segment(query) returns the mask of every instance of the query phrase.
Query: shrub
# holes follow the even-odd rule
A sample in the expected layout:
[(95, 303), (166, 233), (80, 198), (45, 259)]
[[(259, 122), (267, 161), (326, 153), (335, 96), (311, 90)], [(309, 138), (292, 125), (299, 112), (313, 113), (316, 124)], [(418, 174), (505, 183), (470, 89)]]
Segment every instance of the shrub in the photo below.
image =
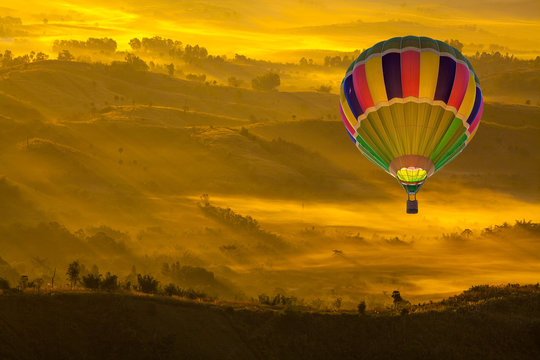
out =
[(259, 296), (258, 294), (258, 299), (259, 303), (264, 304), (270, 305), (271, 304), (269, 296), (265, 294), (260, 294)]
[(183, 289), (179, 287), (172, 283), (169, 283), (164, 289), (165, 294), (169, 296), (177, 296), (186, 298), (194, 300), (197, 299), (206, 299), (209, 297), (205, 293), (197, 291), (193, 289)]
[(315, 90), (318, 92), (325, 93), (329, 93), (331, 91), (332, 87), (329, 85), (321, 85), (320, 87)]
[(280, 84), (280, 75), (272, 72), (267, 73), (252, 79), (252, 85), (253, 89), (257, 90), (268, 91), (276, 89)]
[(82, 283), (84, 287), (93, 290), (95, 290), (99, 288), (101, 283), (101, 275), (99, 274), (95, 274), (91, 273), (87, 275), (82, 277)]
[(139, 274), (137, 275), (138, 285), (138, 289), (144, 293), (154, 294), (157, 293), (157, 290), (159, 282), (150, 275), (143, 275)]
[(113, 291), (118, 289), (119, 288), (118, 279), (117, 275), (111, 275), (108, 271), (104, 279), (102, 280), (100, 288), (107, 291)]
[(165, 294), (169, 296), (180, 296), (179, 288), (175, 285), (171, 283), (164, 288), (164, 290)]

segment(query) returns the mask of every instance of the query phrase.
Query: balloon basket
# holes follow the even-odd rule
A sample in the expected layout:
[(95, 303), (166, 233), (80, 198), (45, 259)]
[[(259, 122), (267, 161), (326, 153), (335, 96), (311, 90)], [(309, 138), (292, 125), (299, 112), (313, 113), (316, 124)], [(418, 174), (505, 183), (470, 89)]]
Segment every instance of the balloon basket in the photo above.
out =
[(418, 212), (418, 201), (416, 200), (407, 200), (407, 214), (417, 214)]

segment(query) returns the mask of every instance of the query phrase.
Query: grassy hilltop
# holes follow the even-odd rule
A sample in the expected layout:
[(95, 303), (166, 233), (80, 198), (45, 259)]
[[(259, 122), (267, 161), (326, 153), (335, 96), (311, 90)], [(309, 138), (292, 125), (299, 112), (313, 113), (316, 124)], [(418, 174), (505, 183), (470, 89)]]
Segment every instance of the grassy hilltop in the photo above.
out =
[(476, 286), (457, 296), (435, 303), (413, 306), (413, 313), (377, 313), (369, 311), (364, 315), (348, 311), (321, 313), (280, 306), (264, 306), (247, 303), (194, 303), (183, 300), (129, 295), (109, 294), (59, 293), (52, 295), (0, 295), (0, 357), (7, 359), (62, 359), (83, 357), (87, 359), (113, 359), (119, 357), (137, 359), (328, 359), (386, 359), (391, 358), (412, 359), (425, 358), (448, 359), (536, 359), (540, 354), (540, 294), (538, 286), (509, 285), (504, 287)]

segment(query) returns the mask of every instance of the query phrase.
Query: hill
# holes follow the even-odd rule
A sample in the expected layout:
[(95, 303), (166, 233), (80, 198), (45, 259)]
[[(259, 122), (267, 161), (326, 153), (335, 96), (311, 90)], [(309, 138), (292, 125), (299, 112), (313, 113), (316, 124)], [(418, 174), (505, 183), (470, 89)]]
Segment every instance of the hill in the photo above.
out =
[(460, 295), (438, 303), (416, 307), (413, 313), (398, 315), (391, 313), (378, 314), (372, 311), (363, 316), (350, 311), (322, 313), (275, 307), (264, 307), (245, 304), (205, 304), (165, 298), (115, 294), (98, 294), (58, 293), (54, 295), (0, 295), (0, 357), (7, 359), (63, 359), (71, 358), (104, 359), (124, 358), (139, 359), (351, 359), (426, 358), (449, 359), (537, 359), (540, 354), (540, 293), (537, 286), (508, 286), (504, 287), (474, 287)]
[[(538, 221), (540, 159), (538, 153), (540, 107), (487, 102), (483, 122), (473, 142), (454, 162), (430, 179), (419, 195), (427, 209), (416, 218), (403, 215), (404, 193), (396, 181), (368, 161), (353, 147), (339, 118), (336, 95), (312, 92), (254, 91), (96, 63), (44, 61), (0, 69), (0, 178), (0, 242), (3, 258), (12, 268), (10, 281), (16, 282), (18, 275), (49, 278), (55, 268), (64, 268), (75, 260), (126, 276), (133, 265), (141, 272), (159, 274), (162, 264), (179, 261), (184, 265), (201, 266), (236, 284), (239, 297), (285, 291), (296, 296), (313, 297), (332, 301), (339, 296), (346, 301), (368, 294), (379, 297), (389, 284), (435, 300), (472, 282), (509, 282), (518, 274), (521, 281), (536, 281), (538, 233), (518, 232), (503, 241), (484, 236), (485, 227), (521, 219)], [(262, 232), (251, 232), (202, 212), (198, 205), (201, 194), (209, 194), (213, 205), (259, 222)], [(103, 244), (91, 242), (103, 226), (119, 233)], [(468, 239), (459, 236), (466, 228), (475, 234)], [(445, 233), (458, 234), (456, 241), (444, 239)], [(470, 270), (465, 278), (456, 268)], [(415, 262), (421, 252), (427, 261)]]

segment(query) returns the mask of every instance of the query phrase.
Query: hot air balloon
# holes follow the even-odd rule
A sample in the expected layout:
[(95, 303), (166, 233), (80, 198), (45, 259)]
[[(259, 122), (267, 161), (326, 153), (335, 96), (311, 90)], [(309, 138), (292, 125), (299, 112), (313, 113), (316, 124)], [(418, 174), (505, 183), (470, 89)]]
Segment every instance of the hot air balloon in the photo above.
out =
[(470, 63), (458, 50), (443, 42), (426, 37), (405, 36), (383, 41), (366, 50), (350, 65), (342, 82), (340, 94), (340, 112), (347, 131), (351, 139), (364, 156), (398, 180), (408, 194), (407, 213), (419, 213), (416, 195), (426, 180), (455, 158), (467, 145), (476, 133), (483, 110), (483, 99), (478, 79)]

